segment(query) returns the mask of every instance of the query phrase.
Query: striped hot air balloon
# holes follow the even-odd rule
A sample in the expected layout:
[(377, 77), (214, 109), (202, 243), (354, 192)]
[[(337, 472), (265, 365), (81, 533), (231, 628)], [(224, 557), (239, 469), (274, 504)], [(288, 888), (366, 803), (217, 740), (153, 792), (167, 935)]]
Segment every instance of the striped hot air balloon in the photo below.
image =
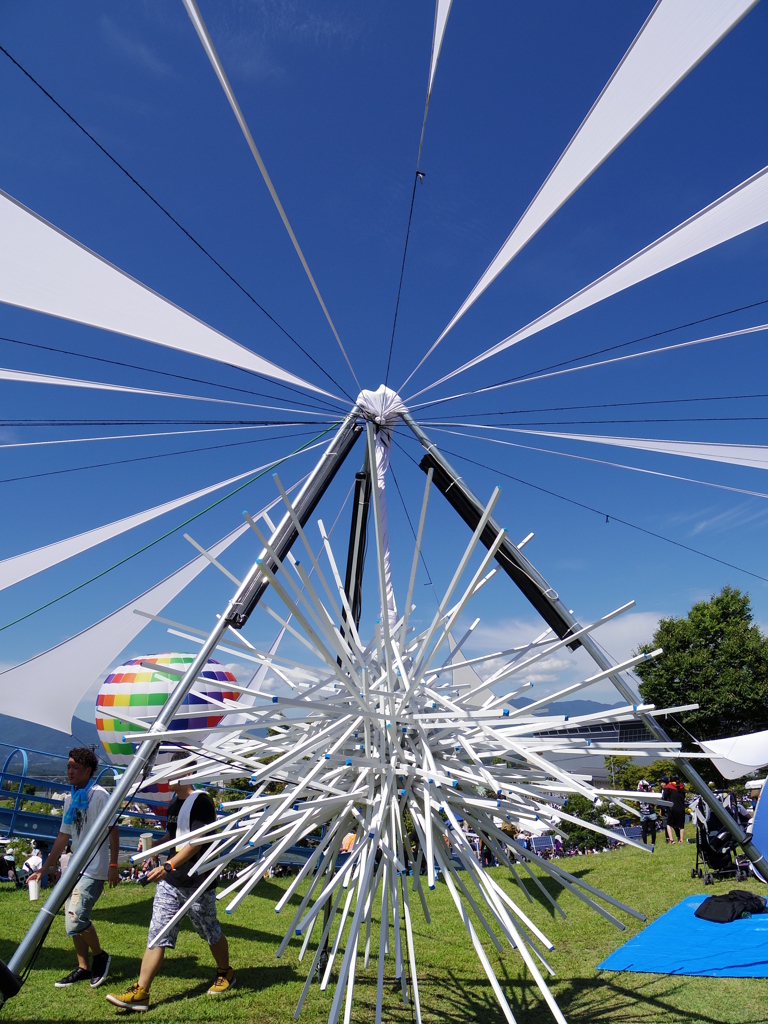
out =
[[(96, 702), (95, 717), (99, 738), (110, 761), (117, 766), (127, 766), (134, 752), (134, 743), (126, 740), (129, 733), (135, 733), (137, 744), (145, 730), (136, 718), (149, 725), (156, 718), (179, 677), (177, 671), (167, 675), (161, 670), (164, 665), (183, 672), (192, 663), (194, 655), (173, 652), (134, 658), (119, 666), (106, 678), (99, 691)], [(209, 659), (190, 693), (186, 697), (171, 725), (170, 729), (213, 728), (222, 720), (221, 711), (210, 701), (237, 700), (240, 695), (226, 686), (237, 681), (235, 676), (214, 659)], [(142, 791), (149, 800), (167, 804), (172, 797), (166, 785)], [(147, 662), (158, 665), (156, 672), (146, 666)], [(159, 762), (171, 755), (160, 755)]]

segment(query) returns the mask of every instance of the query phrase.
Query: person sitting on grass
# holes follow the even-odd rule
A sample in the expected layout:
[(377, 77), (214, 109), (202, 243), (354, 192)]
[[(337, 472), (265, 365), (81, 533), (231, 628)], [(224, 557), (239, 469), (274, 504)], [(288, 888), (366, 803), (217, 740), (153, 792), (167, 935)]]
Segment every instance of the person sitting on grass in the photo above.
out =
[[(167, 812), (167, 831), (157, 845), (168, 840), (176, 840), (176, 851), (163, 864), (150, 870), (146, 876), (148, 881), (157, 883), (153, 904), (147, 947), (143, 955), (138, 981), (125, 992), (107, 995), (107, 1001), (115, 1006), (136, 1011), (149, 1010), (150, 988), (163, 963), (165, 948), (174, 949), (182, 918), (177, 919), (171, 927), (167, 927), (202, 882), (200, 876), (189, 877), (189, 872), (203, 854), (205, 846), (181, 842), (188, 833), (217, 820), (213, 802), (206, 793), (196, 791), (191, 783), (171, 782), (168, 786), (176, 792)], [(207, 992), (212, 996), (218, 996), (231, 990), (237, 981), (229, 962), (228, 944), (217, 919), (214, 886), (199, 894), (186, 911), (194, 930), (208, 943), (217, 966), (216, 979)], [(187, 755), (180, 751), (171, 760), (184, 759)]]
[[(119, 836), (117, 827), (113, 825), (109, 831), (75, 883), (65, 908), (65, 927), (67, 935), (72, 938), (79, 965), (63, 978), (55, 982), (55, 987), (62, 988), (87, 980), (93, 989), (99, 986), (107, 979), (111, 958), (102, 948), (91, 920), (92, 909), (102, 892), (106, 880), (111, 888), (119, 884), (118, 864)], [(64, 800), (62, 824), (50, 852), (41, 867), (30, 875), (28, 880), (40, 880), (53, 869), (70, 843), (74, 855), (110, 797), (104, 788), (96, 784), (93, 776), (98, 766), (96, 755), (88, 746), (70, 750), (66, 773), (72, 789)], [(94, 955), (89, 965), (89, 949)]]

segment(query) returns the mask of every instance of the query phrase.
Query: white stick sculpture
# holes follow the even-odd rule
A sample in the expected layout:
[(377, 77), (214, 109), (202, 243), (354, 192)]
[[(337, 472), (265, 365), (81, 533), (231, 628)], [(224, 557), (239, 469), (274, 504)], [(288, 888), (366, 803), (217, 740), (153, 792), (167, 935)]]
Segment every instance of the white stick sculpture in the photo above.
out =
[[(475, 551), (498, 495), (495, 491), (428, 628), (419, 632), (408, 626), (414, 575), (412, 571), (404, 614), (394, 622), (382, 525), (384, 493), (376, 476), (375, 429), (369, 422), (368, 436), (382, 612), (371, 639), (360, 639), (322, 521), (324, 569), (301, 528), (298, 534), (309, 556), (311, 575), (293, 555), (281, 561), (260, 535), (279, 572), (262, 565), (274, 596), (260, 605), (322, 662), (319, 667), (260, 650), (231, 631), (220, 649), (261, 665), (290, 687), (290, 697), (259, 690), (262, 702), (244, 710), (229, 700), (216, 730), (167, 731), (163, 738), (188, 748), (189, 758), (156, 768), (146, 784), (177, 778), (199, 782), (250, 774), (253, 796), (223, 804), (224, 817), (190, 836), (206, 850), (190, 876), (201, 892), (233, 861), (251, 860), (217, 896), (231, 913), (291, 847), (311, 836), (317, 844), (275, 907), (278, 914), (306, 887), (276, 953), (280, 957), (293, 939), (301, 940), (300, 961), (311, 955), (307, 978), (295, 1012), (297, 1019), (317, 970), (322, 991), (336, 975), (328, 1022), (350, 1021), (357, 968), (378, 957), (376, 1021), (381, 1022), (385, 960), (388, 954), (405, 1002), (412, 1000), (416, 1021), (421, 1020), (411, 898), (413, 892), (429, 923), (429, 900), (420, 873), (423, 865), (428, 891), (443, 879), (508, 1022), (515, 1019), (479, 938), (484, 932), (500, 953), (506, 945), (519, 952), (557, 1021), (565, 1021), (538, 968), (553, 974), (544, 954), (553, 944), (479, 862), (461, 824), (462, 818), (512, 874), (529, 902), (533, 902), (518, 869), (554, 903), (532, 869), (533, 864), (619, 928), (625, 927), (606, 906), (644, 920), (644, 916), (525, 848), (502, 829), (508, 822), (524, 832), (543, 826), (561, 835), (560, 823), (580, 821), (567, 810), (567, 796), (579, 793), (594, 804), (606, 799), (636, 814), (622, 799), (632, 795), (593, 787), (589, 777), (559, 767), (560, 755), (650, 754), (674, 758), (678, 743), (598, 743), (575, 731), (583, 724), (632, 722), (639, 712), (655, 714), (653, 706), (628, 706), (578, 718), (531, 713), (607, 677), (605, 670), (521, 709), (513, 701), (533, 685), (525, 679), (528, 668), (569, 643), (547, 632), (529, 644), (471, 660), (498, 667), (474, 686), (454, 679), (459, 667), (454, 646), (451, 631), (470, 601), (493, 573), (491, 564), (504, 532), (481, 558)], [(198, 642), (199, 631), (175, 623), (172, 632)], [(425, 492), (413, 564), (419, 556), (427, 503)], [(585, 634), (625, 610), (630, 604), (582, 629)], [(645, 658), (644, 654), (610, 670), (623, 672)], [(599, 834), (613, 835), (599, 825), (582, 823)], [(267, 790), (274, 781), (284, 786), (278, 794)], [(277, 481), (290, 514), (291, 501)]]

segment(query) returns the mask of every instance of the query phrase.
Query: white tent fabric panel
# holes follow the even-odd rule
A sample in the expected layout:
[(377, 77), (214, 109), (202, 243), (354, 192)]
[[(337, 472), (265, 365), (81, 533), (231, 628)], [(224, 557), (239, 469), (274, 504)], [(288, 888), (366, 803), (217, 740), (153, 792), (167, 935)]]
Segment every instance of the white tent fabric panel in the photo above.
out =
[[(155, 616), (210, 564), (206, 556), (200, 555), (156, 585), (108, 616), (62, 643), (0, 674), (0, 713), (27, 720), (32, 712), (36, 723), (69, 734), (73, 714), (81, 698), (147, 624), (149, 620), (134, 613), (135, 607)], [(250, 528), (245, 523), (210, 548), (210, 553), (216, 558)]]
[(435, 74), (446, 27), (452, 4), (452, 0), (437, 0), (436, 6), (433, 36), (427, 97), (427, 106), (430, 100)]
[(302, 250), (249, 128), (195, 0), (183, 0), (184, 5), (233, 112), (293, 245), (297, 255), (358, 388), (360, 385), (351, 363), (310, 269)]
[(588, 442), (687, 457), (760, 469), (768, 469), (768, 446), (650, 439), (540, 431), (511, 427), (510, 432), (543, 437)]
[(768, 166), (613, 269), (516, 332), (437, 381), (430, 388), (442, 383), (533, 335), (603, 300), (760, 225), (768, 221)]
[(8, 558), (0, 562), (0, 591), (147, 522), (255, 474), (275, 464), (271, 462), (261, 466), (139, 513), (74, 536)]
[(528, 242), (624, 140), (716, 45), (755, 4), (758, 0), (659, 0), (593, 106), (504, 244), (438, 340), (437, 344)]
[[(165, 398), (183, 399), (220, 404), (232, 405), (294, 413), (298, 411), (295, 407), (282, 407), (221, 398), (160, 391), (110, 383), (42, 374), (5, 368), (0, 368), (0, 380), (14, 382), (91, 389)], [(305, 415), (327, 415), (327, 413), (315, 413), (310, 410)]]
[(755, 733), (715, 740), (703, 741), (699, 744), (704, 751), (712, 755), (712, 762), (726, 779), (735, 779), (768, 765), (768, 730)]
[(242, 368), (331, 397), (328, 393), (281, 368), (235, 342), (145, 286), (72, 238), (0, 190), (0, 301), (154, 343)]

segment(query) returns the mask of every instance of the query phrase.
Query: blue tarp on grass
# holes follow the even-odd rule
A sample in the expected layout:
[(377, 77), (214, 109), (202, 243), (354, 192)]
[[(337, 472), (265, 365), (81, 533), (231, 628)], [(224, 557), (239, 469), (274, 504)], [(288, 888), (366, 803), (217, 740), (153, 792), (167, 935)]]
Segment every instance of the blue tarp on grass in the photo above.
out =
[(768, 913), (721, 924), (695, 918), (694, 911), (709, 894), (689, 896), (609, 956), (596, 969), (603, 970), (713, 977), (768, 977)]

